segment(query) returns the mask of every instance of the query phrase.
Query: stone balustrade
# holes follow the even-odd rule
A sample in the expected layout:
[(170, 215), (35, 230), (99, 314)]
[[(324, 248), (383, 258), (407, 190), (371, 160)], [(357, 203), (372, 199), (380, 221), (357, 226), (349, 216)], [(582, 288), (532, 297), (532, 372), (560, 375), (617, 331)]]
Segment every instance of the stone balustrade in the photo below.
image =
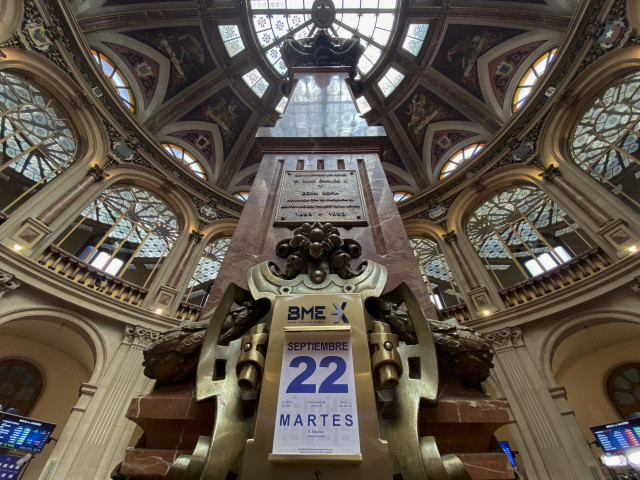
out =
[(186, 320), (192, 322), (197, 322), (200, 318), (203, 307), (199, 306), (186, 302), (181, 302), (175, 314), (175, 318), (182, 322)]
[(463, 323), (471, 319), (471, 316), (467, 307), (465, 304), (458, 304), (441, 309), (440, 312), (444, 321), (451, 320), (455, 320), (459, 323)]
[(101, 294), (134, 306), (140, 306), (149, 290), (104, 272), (54, 245), (50, 245), (37, 259), (38, 263), (66, 278), (73, 281)]
[(527, 303), (574, 284), (606, 268), (610, 263), (600, 248), (596, 246), (571, 259), (571, 260), (548, 271), (502, 290), (499, 293), (506, 307), (510, 308)]

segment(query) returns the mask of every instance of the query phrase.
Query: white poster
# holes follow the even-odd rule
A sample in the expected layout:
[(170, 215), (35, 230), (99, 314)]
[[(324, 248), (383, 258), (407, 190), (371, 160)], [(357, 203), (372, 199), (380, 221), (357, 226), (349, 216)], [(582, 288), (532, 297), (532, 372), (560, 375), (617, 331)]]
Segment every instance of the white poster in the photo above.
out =
[(357, 410), (350, 331), (319, 331), (315, 332), (286, 332), (281, 372), (273, 449), (274, 454), (360, 454)]

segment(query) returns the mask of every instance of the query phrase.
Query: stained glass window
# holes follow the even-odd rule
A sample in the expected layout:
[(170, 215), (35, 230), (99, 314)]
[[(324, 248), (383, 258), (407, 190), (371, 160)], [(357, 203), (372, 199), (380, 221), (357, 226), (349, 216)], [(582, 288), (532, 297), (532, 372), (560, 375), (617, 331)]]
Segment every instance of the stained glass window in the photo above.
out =
[(190, 153), (182, 147), (174, 144), (164, 143), (162, 145), (167, 152), (176, 158), (189, 167), (190, 170), (197, 176), (201, 178), (206, 180), (206, 176), (204, 168), (200, 162)]
[(627, 418), (629, 414), (640, 411), (640, 363), (626, 363), (613, 370), (608, 376), (606, 383), (608, 396), (616, 408), (621, 418)]
[(289, 99), (288, 98), (283, 96), (278, 104), (275, 109), (278, 112), (282, 114), (285, 110)]
[(442, 179), (449, 175), (463, 162), (475, 155), (484, 147), (485, 143), (475, 143), (463, 148), (457, 152), (452, 155), (448, 161), (446, 161), (441, 170), (440, 179)]
[[(332, 35), (344, 38), (358, 37), (365, 49), (357, 67), (360, 75), (366, 76), (378, 62), (390, 41), (395, 27), (398, 0), (334, 0), (335, 18), (329, 30)], [(280, 55), (279, 49), (285, 37), (290, 34), (296, 39), (313, 36), (317, 30), (311, 18), (311, 10), (314, 0), (250, 0), (249, 4), (252, 26), (259, 46), (277, 73), (284, 77), (286, 73), (286, 67)]]
[(229, 57), (233, 57), (245, 49), (245, 46), (240, 33), (239, 27), (236, 25), (220, 25), (218, 28)]
[[(176, 216), (164, 202), (154, 194), (140, 187), (120, 185), (107, 190), (88, 206), (57, 242), (58, 246), (106, 272), (145, 287), (151, 280), (164, 261), (178, 234), (178, 228)], [(102, 253), (109, 254), (108, 258), (98, 256)], [(115, 262), (117, 269), (111, 266)]]
[(545, 53), (537, 59), (529, 69), (525, 73), (516, 88), (513, 101), (513, 112), (517, 111), (522, 105), (531, 93), (539, 79), (546, 71), (551, 63), (554, 59), (557, 52), (557, 48), (553, 48)]
[(403, 201), (412, 197), (412, 194), (408, 192), (395, 192), (394, 195), (394, 202), (398, 203), (399, 202)]
[(244, 81), (259, 98), (262, 98), (267, 89), (269, 84), (260, 73), (258, 69), (254, 69), (242, 76)]
[(135, 102), (131, 86), (124, 75), (115, 65), (112, 61), (107, 58), (104, 54), (92, 49), (91, 52), (94, 59), (105, 75), (109, 79), (111, 84), (122, 101), (131, 112), (135, 112)]
[(249, 192), (244, 191), (242, 192), (238, 192), (234, 194), (234, 197), (241, 201), (245, 201), (248, 200), (249, 196)]
[(593, 178), (607, 187), (622, 200), (633, 208), (640, 211), (640, 190), (638, 182), (640, 175), (640, 154), (639, 149), (640, 123), (640, 71), (621, 78), (595, 98), (579, 121), (573, 134), (571, 145), (573, 161)]
[[(522, 184), (501, 190), (486, 200), (474, 210), (467, 224), (466, 232), (472, 244), (499, 286), (503, 288), (551, 269), (590, 248), (591, 244), (587, 237), (559, 206), (541, 190), (530, 184)], [(531, 259), (538, 267), (531, 267)]]
[(223, 236), (225, 237), (218, 237), (208, 244), (202, 256), (199, 261), (188, 285), (187, 290), (184, 295), (184, 301), (198, 305), (203, 305), (207, 298), (211, 287), (215, 278), (216, 278), (231, 241), (231, 237)]
[(33, 365), (23, 360), (11, 359), (0, 360), (0, 411), (23, 416), (27, 416), (34, 406), (41, 392), (43, 384), (42, 376), (38, 369)]
[(62, 107), (43, 89), (36, 82), (14, 73), (3, 71), (0, 75), (0, 152), (2, 160), (0, 167), (0, 176), (7, 184), (2, 186), (4, 211), (8, 211), (17, 206), (31, 194), (52, 180), (72, 164), (78, 146), (73, 127)]
[(437, 242), (429, 238), (423, 237), (412, 237), (410, 242), (419, 265), (424, 281), (427, 286), (432, 303), (439, 309), (463, 303), (461, 297), (459, 288), (453, 276), (447, 260), (443, 254)]
[(417, 56), (423, 44), (427, 34), (429, 26), (428, 24), (410, 24), (408, 28), (407, 33), (403, 42), (402, 48), (411, 53), (412, 55)]
[(404, 75), (396, 70), (391, 66), (384, 75), (382, 79), (377, 83), (382, 92), (385, 97), (389, 96), (402, 81), (405, 77)]

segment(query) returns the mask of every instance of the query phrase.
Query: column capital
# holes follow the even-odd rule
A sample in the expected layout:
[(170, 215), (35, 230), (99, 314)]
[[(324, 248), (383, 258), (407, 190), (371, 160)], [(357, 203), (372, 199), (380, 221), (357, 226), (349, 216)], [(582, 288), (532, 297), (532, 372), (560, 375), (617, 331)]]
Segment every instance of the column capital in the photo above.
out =
[(496, 351), (507, 348), (521, 345), (523, 344), (522, 333), (521, 329), (518, 327), (508, 327), (506, 328), (482, 334), (482, 337), (489, 342)]
[(548, 167), (544, 169), (542, 173), (539, 174), (540, 177), (547, 181), (552, 181), (552, 179), (558, 176), (562, 176), (561, 175), (559, 168), (552, 164), (548, 166)]
[(160, 332), (144, 327), (131, 325), (127, 325), (124, 330), (125, 338), (130, 341), (132, 346), (140, 347), (143, 348), (155, 341), (159, 338)]
[(15, 276), (3, 270), (0, 270), (0, 298), (6, 293), (15, 290), (21, 286), (21, 282), (15, 278)]
[(95, 182), (98, 182), (104, 179), (109, 176), (109, 175), (104, 172), (106, 171), (97, 165), (93, 165), (87, 174), (88, 176), (92, 176), (94, 178)]
[(202, 239), (204, 235), (195, 230), (192, 230), (189, 236), (190, 241), (195, 242), (193, 243), (198, 244)]
[(456, 242), (457, 240), (457, 236), (455, 232), (456, 231), (451, 231), (442, 236), (442, 238), (448, 243)]

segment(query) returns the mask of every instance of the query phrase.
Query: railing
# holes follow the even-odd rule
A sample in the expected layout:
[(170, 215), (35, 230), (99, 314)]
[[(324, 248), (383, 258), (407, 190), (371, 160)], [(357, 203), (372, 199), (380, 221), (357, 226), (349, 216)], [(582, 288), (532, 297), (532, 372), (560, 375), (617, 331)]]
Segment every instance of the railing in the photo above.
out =
[(4, 223), (9, 217), (6, 213), (0, 210), (0, 225)]
[(203, 307), (192, 304), (185, 302), (181, 302), (177, 311), (174, 317), (182, 322), (186, 320), (193, 322), (199, 321)]
[(553, 269), (512, 286), (499, 292), (505, 306), (509, 308), (532, 301), (578, 282), (607, 267), (610, 263), (603, 254), (600, 248), (596, 246), (565, 263)]
[(92, 290), (125, 303), (135, 306), (139, 306), (147, 294), (148, 290), (102, 271), (69, 253), (51, 244), (40, 256), (37, 261), (43, 266), (79, 284), (84, 285)]
[(465, 304), (460, 304), (444, 308), (440, 310), (443, 320), (449, 320), (454, 319), (461, 323), (462, 323), (471, 319), (471, 316), (467, 307)]

